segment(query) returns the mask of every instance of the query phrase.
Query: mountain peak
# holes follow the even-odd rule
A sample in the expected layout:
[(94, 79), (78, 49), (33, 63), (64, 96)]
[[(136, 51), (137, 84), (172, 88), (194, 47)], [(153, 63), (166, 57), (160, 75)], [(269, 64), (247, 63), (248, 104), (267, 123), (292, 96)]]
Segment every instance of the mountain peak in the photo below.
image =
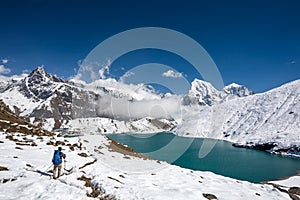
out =
[(227, 94), (231, 94), (236, 95), (240, 97), (248, 96), (254, 94), (254, 92), (250, 89), (242, 85), (236, 84), (237, 83), (232, 83), (228, 85), (223, 88), (223, 91), (227, 93)]
[(28, 76), (30, 81), (37, 82), (41, 82), (49, 80), (56, 82), (66, 82), (65, 80), (61, 79), (54, 75), (52, 75), (46, 72), (43, 65), (39, 66), (32, 71)]
[(215, 102), (218, 97), (218, 90), (214, 88), (214, 87), (211, 83), (201, 80), (197, 79), (193, 79), (195, 80), (191, 83), (191, 88), (190, 88), (188, 96), (189, 96), (189, 101), (196, 103), (194, 102), (196, 102), (201, 105), (211, 105)]
[(225, 87), (225, 88), (236, 87), (240, 87), (244, 86), (236, 83), (232, 83), (226, 86)]
[(39, 66), (34, 69), (29, 75), (29, 77), (39, 76), (42, 77), (46, 77), (50, 78), (51, 75), (47, 73), (46, 72), (43, 65), (41, 66)]
[(195, 80), (191, 83), (191, 90), (197, 91), (202, 93), (206, 93), (205, 94), (210, 92), (211, 91), (215, 92), (216, 90), (214, 86), (210, 83), (202, 80), (197, 79), (193, 79)]
[(39, 66), (35, 69), (32, 71), (42, 74), (46, 74), (45, 69), (44, 71), (44, 66), (42, 65), (40, 66)]
[(220, 91), (215, 88), (211, 83), (201, 80), (197, 79), (193, 79), (195, 80), (191, 83), (191, 88), (190, 88), (188, 96), (185, 97), (183, 102), (186, 106), (187, 105), (191, 103), (193, 104), (196, 103), (200, 105), (208, 105), (210, 106), (216, 103), (224, 102), (225, 101), (235, 98), (248, 96), (254, 94), (254, 92), (246, 87), (235, 83), (233, 83), (225, 87)]

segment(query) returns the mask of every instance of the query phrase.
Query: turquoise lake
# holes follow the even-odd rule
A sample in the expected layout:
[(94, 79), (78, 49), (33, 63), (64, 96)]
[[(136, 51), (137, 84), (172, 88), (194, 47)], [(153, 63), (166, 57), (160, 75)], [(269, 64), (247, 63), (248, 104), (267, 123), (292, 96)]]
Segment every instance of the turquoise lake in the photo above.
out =
[[(224, 141), (208, 139), (198, 138), (179, 137), (169, 133), (159, 133), (150, 135), (140, 134), (109, 134), (107, 136), (122, 144), (127, 145), (138, 152), (148, 155), (158, 160), (165, 161), (189, 169), (214, 172), (214, 173), (241, 180), (245, 180), (256, 183), (264, 181), (270, 181), (296, 174), (297, 170), (300, 170), (300, 159), (275, 155), (256, 150), (233, 147), (231, 143)], [(212, 148), (208, 154), (202, 158), (199, 158), (199, 150), (204, 143), (209, 144)], [(178, 159), (173, 160), (179, 155)]]

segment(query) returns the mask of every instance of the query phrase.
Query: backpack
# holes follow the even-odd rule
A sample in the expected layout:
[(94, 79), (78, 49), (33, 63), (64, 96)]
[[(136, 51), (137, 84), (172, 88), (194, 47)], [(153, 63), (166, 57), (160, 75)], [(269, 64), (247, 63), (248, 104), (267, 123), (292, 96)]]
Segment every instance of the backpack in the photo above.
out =
[(56, 149), (53, 156), (52, 163), (55, 165), (57, 165), (62, 163), (62, 160), (60, 154), (61, 152), (57, 150)]

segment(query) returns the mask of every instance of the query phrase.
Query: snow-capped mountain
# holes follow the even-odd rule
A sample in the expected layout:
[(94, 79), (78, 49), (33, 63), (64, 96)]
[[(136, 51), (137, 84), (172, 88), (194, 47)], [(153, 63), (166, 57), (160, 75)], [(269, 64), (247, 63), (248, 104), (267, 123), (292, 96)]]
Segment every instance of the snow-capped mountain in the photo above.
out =
[(234, 83), (233, 83), (229, 85), (224, 87), (223, 90), (225, 93), (235, 95), (239, 97), (243, 97), (251, 95), (255, 94), (254, 93), (252, 90), (244, 86)]
[[(39, 119), (49, 118), (53, 118), (57, 120), (57, 126), (62, 123), (58, 120), (69, 120), (81, 117), (102, 117), (96, 114), (95, 105), (100, 98), (107, 95), (117, 98), (123, 98), (129, 101), (141, 101), (160, 100), (165, 96), (155, 93), (154, 89), (149, 89), (146, 85), (142, 84), (135, 85), (131, 84), (129, 85), (112, 79), (98, 80), (89, 84), (76, 80), (67, 81), (45, 72), (44, 67), (38, 67), (27, 76), (23, 78), (13, 79), (9, 81), (3, 79), (0, 85), (1, 92), (0, 97), (16, 113), (24, 117)], [(228, 85), (221, 91), (216, 90), (210, 83), (196, 79), (192, 82), (189, 94), (182, 98), (183, 105), (193, 104), (206, 105), (211, 105), (225, 101), (229, 99), (250, 95), (254, 93), (245, 87), (235, 84)]]
[[(186, 135), (188, 134), (193, 136), (213, 138), (223, 139), (249, 146), (265, 145), (266, 150), (281, 151), (286, 151), (290, 150), (290, 153), (298, 154), (300, 151), (299, 147), (300, 143), (300, 79), (264, 93), (252, 95), (241, 98), (235, 98), (213, 106), (207, 107), (203, 107), (199, 112), (189, 113), (184, 118), (185, 120), (176, 128), (175, 132), (180, 135)], [(214, 129), (217, 125), (218, 129)]]
[(100, 92), (100, 95), (110, 95), (114, 97), (120, 98), (125, 97), (130, 100), (147, 100), (160, 99), (161, 97), (152, 89), (143, 84), (136, 84), (138, 85), (130, 84), (126, 84), (124, 83), (111, 78), (107, 78), (109, 79), (100, 79), (88, 84), (82, 82), (72, 78), (71, 82), (75, 83), (77, 85), (76, 83), (81, 83), (81, 87), (82, 87), (88, 90), (95, 91), (93, 92), (98, 93)]
[(191, 83), (191, 87), (188, 94), (183, 99), (184, 105), (193, 104), (206, 105), (211, 106), (215, 104), (221, 103), (228, 100), (240, 97), (243, 97), (248, 96), (254, 94), (254, 92), (244, 86), (233, 83), (229, 85), (224, 87), (221, 91), (217, 90), (211, 83), (196, 79)]
[[(45, 72), (44, 67), (38, 67), (27, 76), (23, 78), (15, 79), (8, 81), (3, 81), (0, 88), (0, 98), (17, 114), (28, 119), (33, 123), (44, 127), (50, 130), (64, 126), (74, 125), (71, 121), (78, 118), (84, 118), (92, 120), (95, 124), (97, 132), (101, 131), (106, 132), (153, 132), (167, 130), (174, 126), (174, 122), (160, 120), (160, 123), (156, 123), (157, 120), (150, 118), (141, 119), (139, 124), (139, 120), (127, 123), (117, 120), (111, 120), (101, 119), (101, 113), (96, 110), (100, 99), (104, 96), (111, 96), (115, 98), (124, 98), (128, 101), (137, 100), (143, 100), (160, 99), (161, 97), (152, 90), (143, 85), (127, 85), (113, 79), (99, 80), (90, 84), (74, 80), (67, 81)], [(88, 124), (88, 120), (82, 120)]]
[(63, 121), (72, 119), (79, 113), (84, 116), (96, 116), (96, 113), (87, 108), (91, 107), (97, 96), (96, 94), (90, 91), (82, 89), (68, 82), (53, 75), (46, 73), (43, 67), (38, 67), (27, 76), (23, 78), (10, 80), (1, 91), (0, 97), (14, 112), (23, 117), (30, 118), (35, 122), (41, 122), (45, 119), (49, 118), (53, 118), (55, 122), (55, 128), (60, 127)]

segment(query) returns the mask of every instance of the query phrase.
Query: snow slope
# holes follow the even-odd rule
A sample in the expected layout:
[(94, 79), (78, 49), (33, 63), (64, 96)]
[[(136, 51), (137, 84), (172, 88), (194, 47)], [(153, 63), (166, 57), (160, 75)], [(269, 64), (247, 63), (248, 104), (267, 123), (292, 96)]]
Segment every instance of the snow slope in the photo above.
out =
[(190, 112), (185, 114), (183, 122), (174, 130), (177, 135), (184, 135), (222, 139), (237, 143), (250, 145), (255, 144), (261, 144), (271, 142), (276, 143), (276, 149), (300, 146), (300, 80), (298, 80), (274, 89), (267, 92), (234, 99), (212, 106), (203, 107), (198, 111)]
[(293, 176), (283, 180), (275, 181), (271, 181), (271, 183), (274, 183), (278, 185), (290, 188), (291, 187), (296, 187), (300, 188), (300, 175), (296, 176)]
[(155, 133), (168, 130), (173, 127), (175, 122), (170, 122), (167, 120), (159, 120), (152, 118), (147, 117), (139, 120), (129, 121), (122, 121), (106, 118), (101, 118), (97, 117), (93, 118), (81, 118), (72, 120), (65, 125), (71, 129), (81, 130), (82, 132), (94, 134), (99, 133), (131, 133), (135, 132), (144, 133)]
[[(1, 132), (0, 137), (0, 151), (1, 153), (0, 166), (8, 169), (8, 171), (0, 171), (0, 199), (91, 199), (85, 194), (91, 194), (93, 189), (85, 186), (84, 180), (93, 185), (94, 189), (99, 193), (98, 197), (102, 197), (106, 196), (106, 199), (122, 199), (126, 200), (135, 199), (174, 199), (178, 200), (183, 199), (207, 199), (203, 196), (213, 195), (219, 199), (289, 199), (288, 195), (267, 184), (254, 184), (247, 182), (224, 177), (208, 172), (194, 171), (170, 165), (166, 163), (133, 156), (116, 152), (107, 139), (102, 135), (86, 135), (82, 138), (74, 138), (68, 139), (44, 136), (40, 137), (20, 134), (10, 134)], [(44, 172), (49, 167), (53, 151), (56, 147), (46, 144), (55, 143), (57, 141), (64, 142), (63, 146), (63, 150), (67, 155), (66, 169), (73, 169), (72, 173), (63, 176), (56, 180), (50, 179), (51, 172)], [(19, 145), (5, 136), (11, 135), (13, 138), (26, 143), (25, 141), (34, 140), (37, 146)]]

